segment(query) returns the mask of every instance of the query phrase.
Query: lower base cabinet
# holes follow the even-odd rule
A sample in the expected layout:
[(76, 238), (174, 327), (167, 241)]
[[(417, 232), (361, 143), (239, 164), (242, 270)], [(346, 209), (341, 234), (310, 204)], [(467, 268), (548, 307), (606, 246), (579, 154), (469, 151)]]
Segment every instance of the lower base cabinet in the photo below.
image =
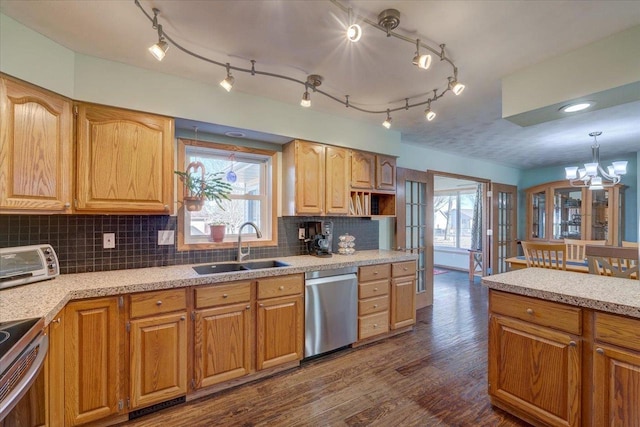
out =
[(640, 319), (604, 313), (588, 309), (491, 290), (489, 294), (489, 344), (488, 349), (489, 393), (492, 403), (535, 425), (546, 426), (573, 426), (596, 427), (604, 426), (631, 427), (640, 425)]

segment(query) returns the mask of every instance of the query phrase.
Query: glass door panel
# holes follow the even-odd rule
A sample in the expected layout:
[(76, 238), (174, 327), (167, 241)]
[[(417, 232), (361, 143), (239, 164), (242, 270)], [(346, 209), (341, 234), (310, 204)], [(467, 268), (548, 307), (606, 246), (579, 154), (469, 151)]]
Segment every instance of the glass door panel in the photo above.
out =
[(553, 210), (553, 219), (552, 238), (556, 240), (561, 240), (565, 238), (576, 239), (582, 239), (582, 190), (574, 188), (560, 188), (554, 190), (553, 201), (554, 205)]
[(608, 240), (609, 234), (608, 229), (609, 225), (608, 221), (609, 197), (609, 190), (591, 190), (591, 196), (592, 200), (591, 205), (591, 219), (590, 223), (591, 231), (591, 240)]
[(530, 231), (530, 238), (535, 239), (545, 239), (546, 235), (545, 231), (546, 227), (546, 191), (543, 191), (532, 194), (532, 228)]

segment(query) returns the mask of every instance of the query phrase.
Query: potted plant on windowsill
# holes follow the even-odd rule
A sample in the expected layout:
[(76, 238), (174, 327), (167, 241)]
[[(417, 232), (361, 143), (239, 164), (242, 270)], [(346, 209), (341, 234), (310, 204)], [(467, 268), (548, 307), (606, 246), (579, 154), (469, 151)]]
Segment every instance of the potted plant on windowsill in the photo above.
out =
[(185, 171), (174, 171), (175, 174), (179, 176), (183, 184), (183, 203), (186, 209), (192, 212), (201, 210), (206, 200), (214, 201), (221, 209), (224, 209), (221, 203), (224, 200), (230, 200), (229, 195), (232, 189), (231, 184), (224, 181), (224, 172), (211, 173), (206, 174), (204, 166), (201, 162), (193, 162), (188, 165)]
[(210, 237), (211, 241), (216, 242), (220, 242), (224, 241), (224, 239), (226, 232), (227, 223), (217, 221), (215, 222), (211, 222), (208, 224), (210, 229)]

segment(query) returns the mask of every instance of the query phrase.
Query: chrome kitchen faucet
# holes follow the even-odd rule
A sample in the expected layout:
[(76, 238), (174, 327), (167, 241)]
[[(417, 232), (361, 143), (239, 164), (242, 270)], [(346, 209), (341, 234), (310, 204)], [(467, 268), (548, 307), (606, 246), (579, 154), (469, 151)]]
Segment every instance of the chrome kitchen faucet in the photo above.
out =
[(245, 258), (249, 256), (250, 252), (250, 248), (248, 244), (246, 253), (242, 251), (242, 241), (241, 243), (242, 230), (245, 226), (250, 225), (255, 229), (257, 238), (262, 238), (262, 233), (254, 222), (246, 222), (239, 226), (238, 235), (238, 246), (237, 261), (240, 262)]

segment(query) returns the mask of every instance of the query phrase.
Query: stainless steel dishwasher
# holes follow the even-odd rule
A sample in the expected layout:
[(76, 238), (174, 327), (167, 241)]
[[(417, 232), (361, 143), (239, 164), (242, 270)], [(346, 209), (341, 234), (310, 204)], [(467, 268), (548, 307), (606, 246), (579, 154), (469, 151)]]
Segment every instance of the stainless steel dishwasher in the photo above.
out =
[(354, 343), (357, 339), (357, 314), (358, 306), (356, 266), (346, 268), (309, 272), (305, 274), (305, 358), (324, 353)]

